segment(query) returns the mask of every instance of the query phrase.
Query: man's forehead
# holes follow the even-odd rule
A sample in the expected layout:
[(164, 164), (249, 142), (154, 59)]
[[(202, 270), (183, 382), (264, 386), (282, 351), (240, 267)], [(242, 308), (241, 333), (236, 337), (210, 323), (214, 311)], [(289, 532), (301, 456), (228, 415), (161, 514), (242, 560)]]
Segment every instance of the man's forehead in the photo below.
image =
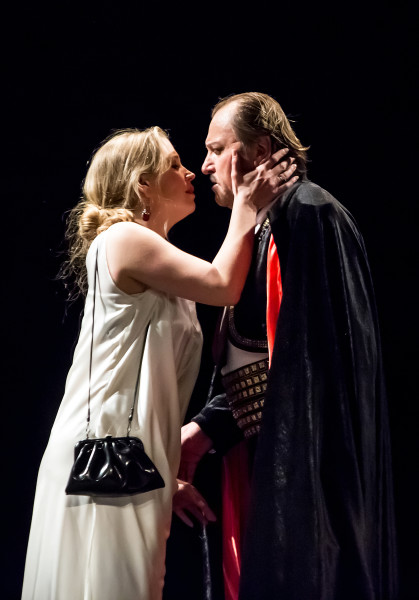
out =
[(224, 106), (219, 109), (215, 114), (212, 120), (212, 122), (218, 123), (220, 126), (224, 126), (231, 125), (232, 120), (236, 112), (237, 108), (237, 102), (230, 102)]
[(214, 116), (210, 124), (207, 137), (205, 143), (208, 146), (230, 143), (237, 141), (237, 139), (231, 123), (234, 110), (228, 105), (217, 112)]

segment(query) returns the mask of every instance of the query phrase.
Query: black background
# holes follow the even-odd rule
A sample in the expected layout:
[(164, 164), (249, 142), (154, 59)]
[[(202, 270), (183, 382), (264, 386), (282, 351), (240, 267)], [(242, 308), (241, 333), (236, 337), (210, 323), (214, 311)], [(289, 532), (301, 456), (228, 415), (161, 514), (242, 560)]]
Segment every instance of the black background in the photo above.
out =
[[(403, 600), (417, 597), (418, 477), (417, 307), (418, 217), (417, 205), (418, 123), (417, 104), (418, 28), (413, 3), (323, 3), (259, 2), (246, 7), (240, 3), (171, 4), (104, 1), (97, 5), (86, 1), (84, 5), (61, 1), (51, 5), (14, 3), (2, 20), (3, 106), (2, 110), (3, 150), (7, 161), (2, 175), (3, 305), (3, 442), (9, 450), (1, 463), (13, 463), (2, 484), (2, 528), (7, 537), (2, 542), (1, 575), (2, 599), (13, 600), (19, 598), (37, 471), (64, 388), (78, 330), (80, 303), (67, 306), (63, 286), (55, 278), (62, 258), (65, 213), (77, 202), (90, 153), (114, 128), (160, 126), (167, 129), (185, 165), (196, 173), (197, 211), (172, 230), (171, 241), (186, 250), (209, 260), (215, 255), (227, 226), (228, 212), (215, 205), (207, 178), (200, 174), (210, 110), (220, 96), (245, 91), (262, 91), (275, 96), (291, 119), (302, 142), (310, 146), (309, 177), (337, 197), (354, 214), (366, 241), (375, 285), (381, 325), (389, 397)], [(202, 373), (191, 402), (191, 414), (204, 402), (210, 362), (206, 346)], [(207, 341), (216, 315), (211, 307), (197, 307)]]

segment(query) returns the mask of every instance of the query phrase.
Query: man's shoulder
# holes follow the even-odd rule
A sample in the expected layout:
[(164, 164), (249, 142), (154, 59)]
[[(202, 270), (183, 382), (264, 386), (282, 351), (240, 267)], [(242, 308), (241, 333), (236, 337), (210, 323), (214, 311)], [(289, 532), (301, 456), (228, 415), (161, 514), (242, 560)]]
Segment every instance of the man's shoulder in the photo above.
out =
[(326, 190), (318, 185), (308, 180), (306, 180), (297, 185), (294, 193), (290, 194), (289, 201), (290, 206), (300, 204), (311, 206), (336, 205), (340, 203)]
[(284, 201), (282, 208), (289, 216), (291, 219), (293, 215), (301, 214), (314, 215), (331, 218), (335, 218), (339, 221), (343, 219), (345, 221), (348, 219), (352, 221), (353, 217), (345, 206), (340, 203), (332, 194), (320, 186), (308, 180), (304, 180), (295, 189)]
[(281, 217), (284, 218), (286, 216), (290, 218), (298, 214), (302, 211), (310, 213), (315, 213), (323, 207), (327, 207), (340, 210), (341, 206), (337, 200), (328, 192), (318, 185), (309, 180), (304, 180), (296, 184), (281, 198), (274, 204), (269, 212), (270, 216), (271, 222)]
[(334, 196), (320, 186), (308, 180), (305, 180), (295, 185), (269, 212), (270, 221), (272, 230), (276, 230), (284, 225), (291, 228), (298, 223), (302, 222), (315, 224), (324, 223), (332, 223), (336, 226), (346, 228), (357, 229), (355, 221), (348, 209), (341, 204)]

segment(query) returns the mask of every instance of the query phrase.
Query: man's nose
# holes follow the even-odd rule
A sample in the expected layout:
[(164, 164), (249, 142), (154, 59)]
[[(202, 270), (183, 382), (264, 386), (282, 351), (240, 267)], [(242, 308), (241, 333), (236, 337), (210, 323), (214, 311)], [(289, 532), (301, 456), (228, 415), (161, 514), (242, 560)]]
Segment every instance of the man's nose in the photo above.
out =
[(213, 166), (210, 160), (208, 155), (207, 155), (202, 165), (201, 170), (203, 174), (208, 175), (213, 172)]

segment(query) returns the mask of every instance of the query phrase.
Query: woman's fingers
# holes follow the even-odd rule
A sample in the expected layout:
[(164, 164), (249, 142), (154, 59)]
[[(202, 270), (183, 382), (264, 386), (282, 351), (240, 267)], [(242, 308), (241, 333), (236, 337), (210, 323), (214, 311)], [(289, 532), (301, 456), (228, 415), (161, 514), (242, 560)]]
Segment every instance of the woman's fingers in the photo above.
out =
[(275, 164), (270, 170), (273, 174), (278, 175), (283, 173), (289, 169), (290, 167), (294, 165), (296, 167), (295, 157), (291, 157), (287, 159)]
[(277, 176), (278, 182), (278, 186), (276, 189), (277, 195), (283, 194), (287, 190), (299, 179), (299, 175), (293, 175), (296, 169), (296, 165), (294, 163), (286, 170), (281, 173)]
[(259, 173), (259, 177), (266, 179), (278, 178), (280, 185), (285, 184), (290, 178), (297, 167), (296, 162), (294, 157), (290, 157), (282, 160), (285, 155), (288, 151), (288, 149), (280, 149), (266, 161), (260, 164), (256, 169)]
[(278, 150), (274, 153), (273, 153), (271, 158), (275, 161), (278, 162), (289, 152), (289, 148), (283, 148), (279, 150)]
[(282, 194), (298, 181), (299, 177), (297, 176), (295, 176), (293, 177), (285, 183), (281, 185), (277, 188), (277, 191), (278, 195)]
[(297, 167), (298, 166), (294, 163), (289, 166), (282, 169), (277, 176), (278, 176), (278, 180), (283, 184), (287, 182), (293, 175)]
[(238, 155), (236, 150), (233, 150), (232, 152), (231, 167), (231, 175), (235, 177), (237, 176), (237, 163)]
[(273, 168), (279, 162), (288, 154), (289, 150), (288, 148), (282, 148), (271, 155), (263, 164), (268, 168)]
[(236, 150), (232, 150), (231, 167), (231, 174), (232, 188), (233, 194), (237, 194), (238, 180), (238, 155)]
[(294, 157), (275, 164), (272, 168), (267, 168), (267, 165), (264, 166), (265, 170), (265, 177), (269, 177), (274, 183), (275, 193), (283, 193), (297, 181), (299, 177), (294, 175), (297, 167)]

